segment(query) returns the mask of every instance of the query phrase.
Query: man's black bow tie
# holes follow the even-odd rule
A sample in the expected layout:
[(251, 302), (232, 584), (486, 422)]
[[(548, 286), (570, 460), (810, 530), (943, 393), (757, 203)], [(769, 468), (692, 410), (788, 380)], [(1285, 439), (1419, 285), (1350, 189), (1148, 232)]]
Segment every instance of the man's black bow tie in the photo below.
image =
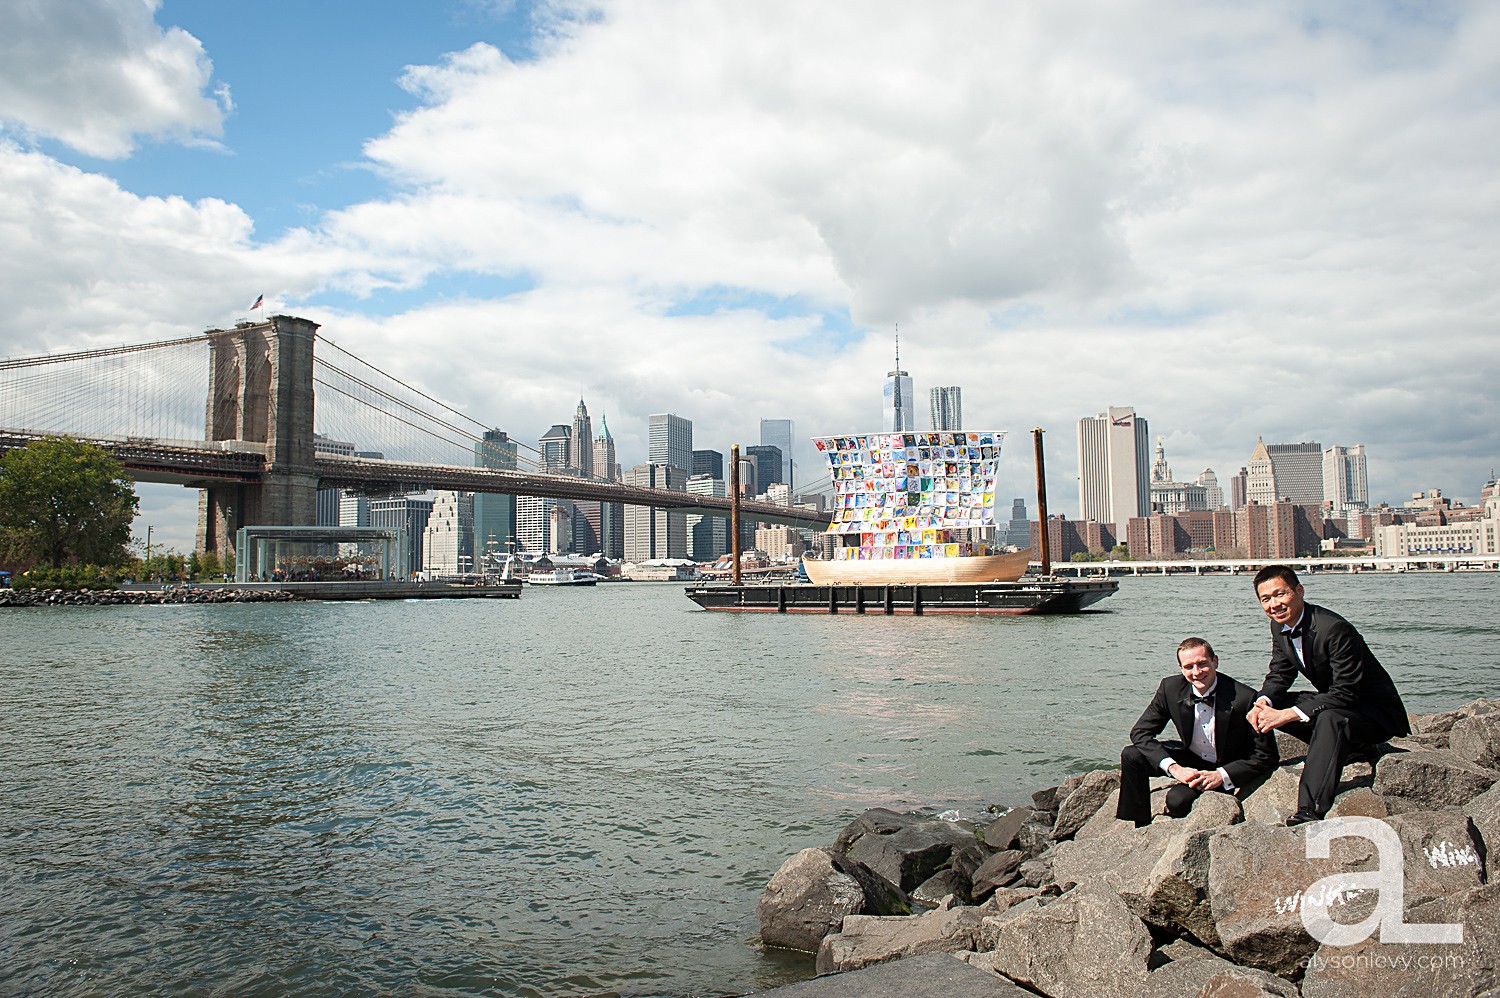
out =
[(1298, 625), (1284, 632), (1289, 640), (1300, 638), (1304, 636), (1306, 628), (1305, 624), (1298, 624)]
[(1212, 704), (1213, 699), (1212, 695), (1199, 696), (1195, 694), (1190, 694), (1190, 699), (1193, 705), (1195, 706), (1199, 704)]

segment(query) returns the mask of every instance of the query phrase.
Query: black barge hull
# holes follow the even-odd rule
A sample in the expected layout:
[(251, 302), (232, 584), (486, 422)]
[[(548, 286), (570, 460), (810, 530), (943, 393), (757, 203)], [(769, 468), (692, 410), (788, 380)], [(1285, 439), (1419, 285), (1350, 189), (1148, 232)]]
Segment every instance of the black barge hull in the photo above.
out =
[(803, 613), (1019, 615), (1036, 614), (1072, 614), (1083, 610), (1118, 591), (1118, 583), (1111, 579), (1091, 580), (1051, 579), (1002, 583), (879, 585), (744, 584), (697, 584), (686, 587), (685, 595), (705, 610), (731, 612)]

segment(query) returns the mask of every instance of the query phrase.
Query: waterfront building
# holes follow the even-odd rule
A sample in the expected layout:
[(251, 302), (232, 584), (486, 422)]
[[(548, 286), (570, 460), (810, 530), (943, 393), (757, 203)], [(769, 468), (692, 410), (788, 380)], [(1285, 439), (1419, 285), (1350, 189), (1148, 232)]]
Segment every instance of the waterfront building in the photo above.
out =
[(648, 465), (669, 465), (680, 470), (684, 480), (693, 467), (692, 458), (692, 424), (690, 420), (666, 412), (666, 414), (653, 414), (648, 417)]
[(755, 533), (754, 549), (761, 551), (772, 561), (787, 562), (801, 557), (805, 551), (805, 545), (800, 532), (793, 527), (776, 525), (760, 526)]
[[(624, 559), (630, 562), (640, 562), (655, 559), (683, 559), (687, 558), (686, 517), (682, 511), (627, 505), (624, 518)], [(625, 484), (651, 488), (686, 491), (686, 474), (678, 464), (649, 462), (636, 466), (625, 473)]]
[(589, 444), (594, 438), (590, 417), (582, 397), (580, 396), (571, 428), (571, 441), (576, 443), (572, 448), (573, 467), (582, 477), (595, 477), (593, 449)]
[(962, 413), (961, 390), (960, 386), (930, 387), (929, 400), (931, 427), (934, 431), (956, 431), (962, 429)]
[[(517, 530), (517, 496), (502, 494), (475, 494), (474, 499), (474, 554), (481, 567), (486, 556), (493, 553), (502, 560), (516, 540)], [(476, 442), (474, 449), (475, 467), (505, 470), (517, 470), (519, 462), (519, 449), (517, 443), (509, 438), (507, 433), (497, 428), (485, 431), (480, 441)], [(410, 563), (419, 566), (423, 563), (418, 559)]]
[(1230, 486), (1228, 500), (1228, 506), (1233, 510), (1238, 510), (1246, 504), (1248, 488), (1248, 468), (1243, 466), (1229, 481)]
[(750, 492), (754, 495), (766, 494), (773, 484), (786, 483), (787, 479), (784, 474), (784, 454), (778, 447), (767, 445), (752, 445), (743, 449), (742, 454), (754, 462), (755, 476)]
[(600, 503), (599, 552), (610, 559), (618, 560), (623, 557), (624, 543), (624, 506), (617, 503)]
[(350, 491), (344, 491), (341, 496), (339, 506), (338, 526), (345, 527), (370, 527), (369, 512), (369, 500), (367, 496)]
[(1211, 510), (1226, 506), (1224, 493), (1218, 482), (1216, 474), (1212, 468), (1205, 468), (1196, 479), (1196, 483), (1204, 488), (1207, 508)]
[(376, 528), (397, 528), (405, 530), (408, 545), (407, 562), (410, 571), (419, 571), (423, 566), (425, 532), (434, 504), (433, 500), (426, 497), (392, 496), (371, 499), (369, 503), (369, 526)]
[(1024, 550), (1034, 542), (1026, 504), (1024, 498), (1013, 498), (1011, 514), (1004, 531), (1004, 537), (999, 539), (1002, 544)]
[(784, 462), (784, 481), (789, 485), (794, 485), (794, 461), (793, 456), (794, 424), (791, 419), (764, 419), (760, 419), (760, 445), (778, 447)]
[(604, 503), (593, 500), (574, 500), (569, 502), (572, 513), (572, 522), (571, 551), (581, 554), (590, 554), (603, 553)]
[(1109, 526), (1112, 536), (1123, 537), (1130, 518), (1150, 513), (1150, 497), (1147, 459), (1149, 435), (1147, 420), (1137, 416), (1132, 407), (1111, 407), (1097, 416), (1080, 419), (1078, 427), (1079, 503), (1081, 518)]
[(911, 377), (901, 367), (899, 357), (899, 330), (896, 336), (895, 366), (887, 374), (883, 389), (883, 406), (882, 429), (887, 432), (914, 431), (914, 400)]
[(539, 496), (517, 495), (516, 500), (516, 537), (519, 550), (539, 554), (555, 550), (551, 536), (551, 510), (558, 500)]
[(691, 470), (693, 476), (706, 475), (713, 478), (724, 479), (724, 453), (714, 450), (693, 450), (692, 455), (693, 464)]
[(1352, 509), (1363, 509), (1369, 506), (1369, 497), (1366, 454), (1363, 443), (1350, 448), (1335, 445), (1325, 449), (1322, 456), (1322, 472), (1324, 501), (1330, 504), (1331, 511), (1337, 514)]
[(1321, 506), (1324, 500), (1323, 479), (1323, 447), (1317, 442), (1266, 445), (1259, 437), (1248, 466), (1247, 501), (1265, 505), (1287, 499), (1294, 503)]
[(1257, 444), (1249, 460), (1245, 502), (1266, 506), (1277, 501), (1277, 489), (1274, 473), (1274, 469), (1269, 452), (1262, 438), (1258, 438)]
[(561, 472), (573, 468), (572, 439), (572, 426), (563, 424), (555, 424), (539, 438), (538, 448), (542, 457), (542, 471)]
[(1209, 509), (1206, 488), (1198, 483), (1177, 482), (1173, 480), (1170, 467), (1166, 460), (1162, 438), (1158, 437), (1151, 474), (1150, 495), (1150, 511), (1154, 513), (1173, 514), (1191, 511), (1200, 511)]
[[(1117, 538), (1109, 524), (1104, 524), (1091, 520), (1070, 520), (1058, 515), (1046, 521), (1049, 545), (1049, 557), (1053, 563), (1068, 562), (1075, 553), (1098, 554), (1107, 553), (1116, 546)], [(1040, 557), (1040, 537), (1041, 523), (1031, 520), (1030, 535), (1030, 546), (1035, 557)]]
[[(685, 518), (685, 527), (687, 531), (688, 556), (697, 562), (713, 561), (725, 554), (729, 549), (729, 522), (725, 517), (689, 514)], [(687, 480), (686, 491), (695, 495), (722, 497), (727, 496), (727, 486), (723, 479), (709, 474), (695, 474)]]
[(593, 449), (592, 464), (595, 477), (609, 481), (621, 481), (621, 473), (617, 460), (613, 438), (607, 426), (606, 416), (601, 413), (601, 422), (599, 430), (593, 439)]
[(454, 575), (475, 572), (473, 545), (473, 495), (464, 492), (442, 491), (435, 494), (423, 538), (423, 566), (427, 572), (436, 575)]
[(1413, 523), (1394, 524), (1378, 527), (1374, 532), (1376, 557), (1408, 557), (1429, 554), (1493, 556), (1500, 555), (1500, 497), (1492, 494), (1485, 499), (1479, 518), (1443, 519), (1431, 524)]

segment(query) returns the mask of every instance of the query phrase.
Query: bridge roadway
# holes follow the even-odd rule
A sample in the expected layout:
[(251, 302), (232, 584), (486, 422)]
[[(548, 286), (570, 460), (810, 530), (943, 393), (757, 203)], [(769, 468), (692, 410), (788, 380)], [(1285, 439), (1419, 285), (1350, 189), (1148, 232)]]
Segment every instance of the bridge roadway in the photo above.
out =
[[(608, 502), (677, 510), (685, 513), (729, 517), (730, 499), (564, 476), (493, 469), (352, 458), (323, 455), (315, 461), (320, 488), (345, 488), (373, 495), (449, 490)], [(80, 437), (111, 452), (136, 480), (201, 488), (213, 482), (259, 482), (265, 469), (264, 445), (235, 441), (152, 440), (143, 438)], [(830, 524), (829, 514), (760, 502), (741, 501), (741, 513), (746, 522), (760, 522), (823, 530)], [(26, 430), (0, 430), (0, 454), (50, 435)]]

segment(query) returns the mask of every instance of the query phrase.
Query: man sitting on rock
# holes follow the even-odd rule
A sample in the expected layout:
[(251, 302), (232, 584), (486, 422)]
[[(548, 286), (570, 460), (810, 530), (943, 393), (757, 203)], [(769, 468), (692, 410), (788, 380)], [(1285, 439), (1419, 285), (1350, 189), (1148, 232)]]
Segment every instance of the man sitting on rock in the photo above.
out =
[[(1292, 568), (1277, 565), (1264, 568), (1254, 577), (1254, 587), (1264, 613), (1270, 619), (1273, 648), (1268, 674), (1248, 718), (1256, 730), (1268, 734), (1279, 728), (1309, 744), (1300, 780), (1297, 810), (1284, 822), (1290, 826), (1323, 819), (1330, 810), (1343, 767), (1352, 752), (1410, 732), (1406, 709), (1390, 676), (1375, 657), (1357, 630), (1336, 612), (1305, 602), (1303, 588)], [(1316, 691), (1288, 692), (1300, 673)]]
[[(1273, 734), (1256, 732), (1247, 718), (1256, 692), (1218, 671), (1218, 660), (1207, 640), (1191, 636), (1180, 643), (1176, 653), (1181, 674), (1165, 677), (1130, 734), (1131, 743), (1121, 754), (1121, 783), (1116, 818), (1133, 821), (1138, 828), (1152, 822), (1149, 777), (1164, 774), (1177, 781), (1166, 793), (1166, 813), (1173, 818), (1185, 816), (1201, 792), (1213, 790), (1228, 792), (1253, 786), (1273, 770), (1279, 760)], [(1169, 720), (1175, 725), (1178, 740), (1157, 740)]]

